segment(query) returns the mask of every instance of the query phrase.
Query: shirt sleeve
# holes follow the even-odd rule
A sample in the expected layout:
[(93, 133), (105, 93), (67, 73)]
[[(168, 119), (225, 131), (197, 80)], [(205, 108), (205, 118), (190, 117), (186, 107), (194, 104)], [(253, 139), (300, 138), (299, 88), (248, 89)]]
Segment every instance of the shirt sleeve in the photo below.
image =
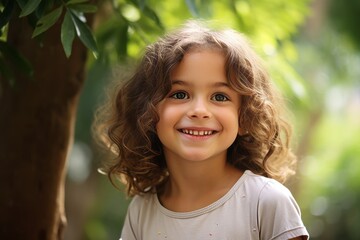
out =
[(289, 190), (284, 186), (274, 180), (270, 180), (267, 184), (265, 184), (259, 195), (258, 210), (258, 221), (261, 240), (286, 240), (297, 237), (303, 236), (303, 239), (309, 239), (309, 235), (301, 219), (300, 209), (298, 205)]

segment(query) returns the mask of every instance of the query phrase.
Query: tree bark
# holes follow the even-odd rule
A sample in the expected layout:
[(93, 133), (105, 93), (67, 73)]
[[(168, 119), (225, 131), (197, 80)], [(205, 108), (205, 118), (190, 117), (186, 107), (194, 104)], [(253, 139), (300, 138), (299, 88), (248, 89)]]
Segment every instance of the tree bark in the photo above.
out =
[(87, 50), (79, 41), (75, 40), (71, 57), (67, 59), (63, 50), (60, 39), (60, 30), (61, 26), (59, 22), (45, 33), (41, 42), (30, 38), (33, 30), (29, 25), (27, 19), (14, 17), (10, 22), (7, 42), (20, 51), (33, 65), (34, 75), (31, 79), (17, 72), (15, 87), (11, 87), (4, 79), (0, 79), (3, 88), (0, 94), (0, 219), (0, 239), (54, 240), (62, 238), (62, 233), (66, 222), (64, 210), (64, 181), (66, 160), (69, 147), (72, 143), (76, 111), (78, 100), (84, 81), (84, 71), (87, 54)]

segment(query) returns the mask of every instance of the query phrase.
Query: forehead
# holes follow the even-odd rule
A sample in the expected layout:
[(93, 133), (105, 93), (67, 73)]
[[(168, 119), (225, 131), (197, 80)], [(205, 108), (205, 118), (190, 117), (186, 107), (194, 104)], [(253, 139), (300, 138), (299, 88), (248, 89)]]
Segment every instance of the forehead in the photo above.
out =
[(182, 59), (172, 71), (170, 75), (170, 80), (188, 80), (190, 81), (195, 79), (193, 78), (200, 78), (204, 80), (208, 79), (209, 80), (215, 79), (220, 80), (226, 80), (225, 65), (226, 60), (223, 52), (217, 49), (197, 49), (192, 50), (185, 53)]

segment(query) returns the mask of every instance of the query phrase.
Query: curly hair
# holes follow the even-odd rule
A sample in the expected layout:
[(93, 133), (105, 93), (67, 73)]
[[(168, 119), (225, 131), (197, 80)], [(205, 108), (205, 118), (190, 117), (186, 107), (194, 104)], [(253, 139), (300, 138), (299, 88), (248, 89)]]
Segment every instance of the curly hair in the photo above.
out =
[(172, 88), (169, 78), (171, 72), (189, 51), (205, 49), (218, 49), (224, 53), (226, 60), (225, 68), (227, 78), (231, 87), (241, 95), (241, 108), (239, 112), (239, 125), (245, 132), (238, 136), (228, 150), (227, 162), (241, 170), (250, 170), (257, 174), (273, 178), (283, 183), (288, 176), (294, 173), (293, 169), (296, 159), (289, 147), (289, 140), (291, 135), (290, 126), (281, 116), (284, 105), (279, 95), (274, 89), (270, 79), (262, 64), (260, 59), (252, 49), (244, 36), (233, 30), (213, 30), (196, 21), (190, 21), (181, 28), (166, 35), (147, 47), (144, 54), (133, 75), (127, 81), (121, 81), (115, 92), (115, 96), (110, 98), (97, 113), (95, 122), (96, 134), (116, 155), (108, 165), (106, 171), (113, 184), (114, 177), (120, 179), (127, 187), (127, 193), (131, 196), (159, 189), (168, 178), (168, 172), (162, 149), (162, 145), (156, 133), (156, 124), (159, 119), (156, 108), (159, 102), (163, 100)]

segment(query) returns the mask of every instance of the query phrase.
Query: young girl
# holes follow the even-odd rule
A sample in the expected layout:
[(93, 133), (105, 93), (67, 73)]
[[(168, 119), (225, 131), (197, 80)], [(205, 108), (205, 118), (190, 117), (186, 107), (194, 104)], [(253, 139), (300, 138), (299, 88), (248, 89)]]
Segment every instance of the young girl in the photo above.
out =
[(308, 239), (308, 234), (302, 222), (298, 206), (288, 189), (281, 184), (292, 171), (295, 159), (289, 148), (289, 126), (280, 115), (280, 98), (272, 89), (270, 80), (257, 57), (243, 36), (232, 30), (214, 31), (196, 22), (189, 22), (180, 29), (167, 35), (148, 47), (142, 60), (132, 77), (120, 86), (116, 96), (98, 116), (105, 116), (98, 131), (105, 142), (116, 155), (115, 161), (108, 168), (109, 179), (118, 178), (126, 183), (128, 195), (133, 196), (121, 235), (123, 240), (142, 239), (214, 239), (275, 240), (286, 239)]

